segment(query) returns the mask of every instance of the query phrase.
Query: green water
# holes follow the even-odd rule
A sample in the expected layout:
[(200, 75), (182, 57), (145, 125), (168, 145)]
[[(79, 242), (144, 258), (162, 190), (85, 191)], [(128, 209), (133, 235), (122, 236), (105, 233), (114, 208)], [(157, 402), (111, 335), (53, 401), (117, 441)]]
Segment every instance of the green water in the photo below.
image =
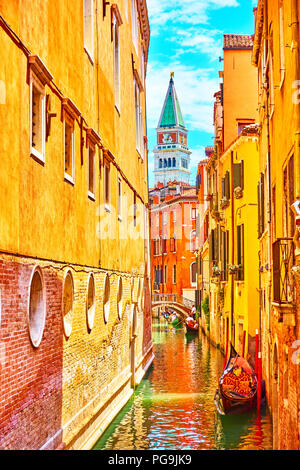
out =
[(222, 370), (224, 360), (220, 351), (209, 344), (206, 337), (199, 333), (199, 337), (193, 333), (186, 334), (183, 330), (170, 330), (164, 320), (154, 319), (153, 336), (155, 360), (132, 398), (119, 414), (96, 444), (94, 449), (127, 450), (167, 450), (238, 449), (272, 449), (272, 429), (270, 415), (262, 409), (261, 417), (258, 418), (256, 412), (233, 416), (221, 416), (217, 414), (213, 400), (218, 380)]

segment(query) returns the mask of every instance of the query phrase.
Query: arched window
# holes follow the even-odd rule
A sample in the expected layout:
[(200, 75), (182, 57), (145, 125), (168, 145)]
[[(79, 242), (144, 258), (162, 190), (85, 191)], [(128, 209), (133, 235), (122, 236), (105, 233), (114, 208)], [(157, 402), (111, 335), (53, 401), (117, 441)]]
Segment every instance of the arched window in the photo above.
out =
[(163, 164), (163, 163), (162, 159), (159, 159), (159, 168), (162, 168)]
[(171, 167), (171, 158), (168, 158), (168, 167)]
[(176, 159), (177, 158), (173, 157), (173, 167), (176, 167)]
[(42, 275), (40, 268), (37, 266), (33, 272), (30, 284), (29, 305), (29, 328), (30, 338), (32, 343), (34, 347), (38, 347), (41, 341), (44, 329), (45, 323), (46, 313), (45, 302), (45, 298)]
[(196, 284), (196, 262), (193, 262), (191, 265), (191, 284)]
[(110, 282), (109, 277), (106, 273), (106, 276), (104, 286), (104, 291), (103, 306), (103, 310), (105, 323), (109, 322), (108, 321), (110, 310)]
[(164, 162), (164, 168), (167, 168), (167, 160), (165, 157)]
[(87, 322), (89, 330), (93, 329), (94, 324), (95, 314), (95, 288), (94, 277), (92, 273), (90, 273), (88, 280), (87, 305)]
[(196, 232), (194, 229), (192, 232), (191, 230), (190, 239), (190, 251), (194, 252), (196, 249)]
[(118, 287), (117, 302), (117, 307), (119, 319), (123, 318), (122, 317), (123, 301), (123, 288), (122, 279), (123, 278), (119, 277)]
[(73, 284), (73, 280), (72, 275), (69, 270), (66, 275), (64, 283), (63, 296), (63, 324), (65, 335), (68, 338), (70, 335), (72, 330), (73, 314), (74, 289)]

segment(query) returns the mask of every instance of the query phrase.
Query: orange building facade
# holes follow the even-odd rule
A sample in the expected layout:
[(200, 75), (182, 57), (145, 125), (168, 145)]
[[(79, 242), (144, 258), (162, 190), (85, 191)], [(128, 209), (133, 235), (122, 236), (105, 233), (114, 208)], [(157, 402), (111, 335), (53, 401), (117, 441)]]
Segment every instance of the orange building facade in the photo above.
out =
[(157, 144), (154, 150), (154, 167), (155, 187), (151, 189), (149, 194), (151, 237), (151, 258), (153, 291), (157, 293), (177, 294), (194, 301), (196, 285), (196, 258), (194, 253), (196, 249), (196, 211), (197, 204), (196, 187), (189, 184), (190, 172), (189, 167), (191, 151), (188, 149), (187, 138), (188, 131), (185, 125), (174, 85), (174, 76), (172, 72), (169, 85), (157, 128)]

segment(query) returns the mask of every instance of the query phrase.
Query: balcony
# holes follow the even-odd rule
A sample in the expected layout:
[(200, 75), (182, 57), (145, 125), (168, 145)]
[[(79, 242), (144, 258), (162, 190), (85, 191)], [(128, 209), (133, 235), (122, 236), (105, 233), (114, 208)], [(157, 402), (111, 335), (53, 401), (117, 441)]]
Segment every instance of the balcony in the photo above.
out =
[(273, 244), (273, 300), (272, 305), (274, 309), (274, 314), (278, 321), (286, 324), (292, 327), (295, 323), (295, 313), (294, 304), (295, 296), (294, 281), (292, 273), (292, 268), (294, 264), (294, 244), (292, 238), (279, 238)]

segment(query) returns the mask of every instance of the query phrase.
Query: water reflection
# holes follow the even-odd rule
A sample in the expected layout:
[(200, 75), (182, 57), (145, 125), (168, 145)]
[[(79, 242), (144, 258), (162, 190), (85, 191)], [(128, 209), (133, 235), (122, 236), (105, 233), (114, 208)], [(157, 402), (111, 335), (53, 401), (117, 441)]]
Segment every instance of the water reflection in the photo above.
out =
[(271, 417), (264, 412), (259, 418), (255, 412), (241, 415), (219, 416), (215, 409), (213, 399), (218, 379), (222, 371), (223, 357), (217, 349), (210, 345), (206, 337), (190, 333), (186, 334), (181, 330), (170, 330), (165, 322), (157, 320), (153, 327), (153, 335), (155, 359), (153, 364), (132, 398), (97, 443), (94, 449), (136, 450), (149, 449), (156, 450), (173, 449), (197, 450), (204, 449), (272, 449)]

